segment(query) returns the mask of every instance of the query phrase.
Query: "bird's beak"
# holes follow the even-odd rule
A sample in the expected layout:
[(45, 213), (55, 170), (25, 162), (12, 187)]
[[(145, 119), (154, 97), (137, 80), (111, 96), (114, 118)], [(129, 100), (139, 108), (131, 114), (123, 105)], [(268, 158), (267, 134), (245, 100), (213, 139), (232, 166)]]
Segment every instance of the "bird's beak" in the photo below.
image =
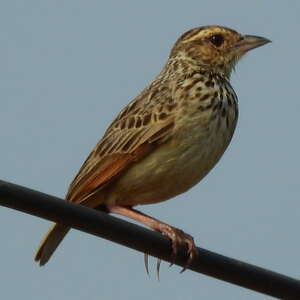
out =
[(242, 55), (251, 50), (264, 45), (271, 42), (269, 39), (263, 37), (248, 35), (244, 35), (241, 40), (234, 44), (233, 48), (237, 55)]

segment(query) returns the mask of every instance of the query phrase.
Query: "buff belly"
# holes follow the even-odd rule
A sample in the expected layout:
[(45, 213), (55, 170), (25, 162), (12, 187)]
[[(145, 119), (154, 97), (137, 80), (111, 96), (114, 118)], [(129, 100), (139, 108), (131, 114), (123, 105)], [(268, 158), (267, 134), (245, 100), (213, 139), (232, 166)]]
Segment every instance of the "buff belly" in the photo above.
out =
[(229, 130), (216, 130), (215, 126), (210, 126), (209, 130), (201, 131), (202, 126), (199, 126), (199, 119), (194, 122), (185, 122), (185, 126), (180, 130), (170, 140), (159, 146), (150, 154), (136, 164), (132, 166), (118, 179), (110, 186), (106, 192), (105, 203), (109, 204), (128, 205), (133, 205), (149, 204), (164, 201), (188, 190), (197, 183), (211, 170), (221, 157), (228, 145), (231, 139), (234, 130), (234, 126)]

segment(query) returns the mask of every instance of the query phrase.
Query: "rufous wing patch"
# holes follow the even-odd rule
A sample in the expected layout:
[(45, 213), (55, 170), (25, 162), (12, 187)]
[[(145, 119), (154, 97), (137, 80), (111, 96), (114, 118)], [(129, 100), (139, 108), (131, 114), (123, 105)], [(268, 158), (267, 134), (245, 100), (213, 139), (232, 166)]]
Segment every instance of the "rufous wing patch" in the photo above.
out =
[(119, 154), (113, 154), (102, 159), (99, 163), (95, 165), (93, 169), (84, 176), (76, 185), (72, 187), (67, 196), (67, 200), (72, 202), (79, 203), (83, 204), (83, 203), (87, 197), (95, 192), (100, 190), (106, 185), (119, 176), (133, 163), (138, 161), (144, 157), (155, 146), (152, 144), (146, 143), (139, 146), (133, 153)]

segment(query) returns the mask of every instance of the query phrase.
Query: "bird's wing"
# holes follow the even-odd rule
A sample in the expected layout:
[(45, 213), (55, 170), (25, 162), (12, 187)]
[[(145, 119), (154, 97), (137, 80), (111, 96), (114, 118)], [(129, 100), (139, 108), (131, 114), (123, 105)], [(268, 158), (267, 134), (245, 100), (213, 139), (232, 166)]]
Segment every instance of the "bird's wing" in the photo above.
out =
[[(111, 182), (134, 163), (136, 163), (156, 148), (161, 143), (165, 141), (172, 136), (174, 124), (174, 112), (176, 105), (171, 104), (172, 100), (164, 94), (160, 93), (154, 93), (146, 89), (142, 94), (121, 111), (121, 112), (108, 129), (103, 137), (93, 150), (82, 166), (69, 188), (66, 198), (69, 201), (84, 204), (85, 200)], [(158, 94), (165, 97), (155, 104)]]

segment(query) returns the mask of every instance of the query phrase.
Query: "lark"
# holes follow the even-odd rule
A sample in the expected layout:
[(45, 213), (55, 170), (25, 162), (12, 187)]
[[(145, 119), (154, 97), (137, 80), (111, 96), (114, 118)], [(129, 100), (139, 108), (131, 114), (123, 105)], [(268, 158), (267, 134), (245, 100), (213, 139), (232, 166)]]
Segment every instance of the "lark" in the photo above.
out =
[[(201, 180), (218, 162), (231, 141), (238, 120), (238, 104), (237, 97), (230, 83), (230, 76), (237, 62), (246, 52), (270, 42), (268, 39), (259, 36), (243, 35), (231, 29), (220, 26), (206, 26), (193, 29), (185, 33), (177, 40), (163, 69), (150, 85), (122, 110), (106, 131), (104, 135), (83, 164), (68, 190), (66, 200), (96, 209), (105, 208), (106, 212), (122, 215), (140, 222), (167, 237), (171, 243), (171, 256), (175, 257), (179, 249), (187, 253), (187, 266), (199, 253), (192, 237), (181, 230), (132, 208), (138, 205), (158, 203), (169, 199), (187, 191)], [(70, 228), (55, 223), (43, 239), (34, 259), (42, 266), (47, 262)]]

